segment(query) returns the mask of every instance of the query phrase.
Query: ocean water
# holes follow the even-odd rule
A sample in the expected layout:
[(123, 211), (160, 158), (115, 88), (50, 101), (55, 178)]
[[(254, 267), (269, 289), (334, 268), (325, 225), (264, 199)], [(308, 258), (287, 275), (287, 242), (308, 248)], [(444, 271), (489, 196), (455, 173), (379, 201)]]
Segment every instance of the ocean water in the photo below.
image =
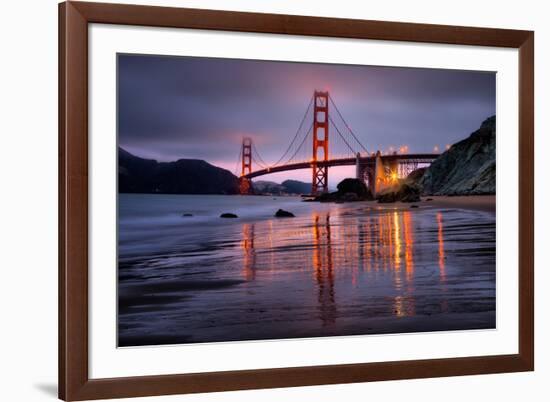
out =
[[(120, 194), (119, 198), (118, 253), (118, 346), (131, 346), (329, 336), (495, 328), (495, 216), (491, 213), (470, 210), (437, 208), (424, 201), (417, 210), (398, 204), (379, 205), (373, 202), (338, 204), (305, 203), (296, 197)], [(296, 218), (273, 218), (278, 207), (295, 213)], [(237, 213), (239, 219), (223, 219), (218, 216), (225, 212)]]

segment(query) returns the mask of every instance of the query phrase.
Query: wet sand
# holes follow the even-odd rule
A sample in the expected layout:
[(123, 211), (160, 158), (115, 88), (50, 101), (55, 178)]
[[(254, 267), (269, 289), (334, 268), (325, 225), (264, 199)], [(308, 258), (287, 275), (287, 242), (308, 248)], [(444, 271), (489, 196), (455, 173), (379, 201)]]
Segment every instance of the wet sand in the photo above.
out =
[[(496, 195), (475, 195), (473, 196), (430, 196), (422, 197), (422, 206), (429, 204), (434, 207), (441, 208), (453, 208), (482, 211), (496, 213)], [(431, 201), (425, 201), (430, 198), (434, 199)]]
[[(119, 227), (118, 316), (118, 346), (129, 346), (375, 334), (495, 328), (495, 216), (487, 211), (492, 198), (480, 197), (437, 197), (411, 205), (405, 203), (379, 204), (374, 201), (343, 204), (304, 203), (299, 199), (270, 199), (259, 197), (129, 195), (121, 198)], [(296, 214), (294, 219), (273, 219), (273, 211), (280, 207)], [(236, 212), (239, 218), (232, 220), (219, 219), (222, 211)], [(194, 216), (182, 218), (182, 212), (190, 212)]]

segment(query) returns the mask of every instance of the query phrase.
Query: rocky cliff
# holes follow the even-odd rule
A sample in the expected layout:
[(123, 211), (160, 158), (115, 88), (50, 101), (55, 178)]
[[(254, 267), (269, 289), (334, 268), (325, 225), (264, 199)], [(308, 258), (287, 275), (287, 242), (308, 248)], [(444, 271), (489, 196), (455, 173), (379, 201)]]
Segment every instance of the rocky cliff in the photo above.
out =
[(320, 195), (314, 198), (313, 201), (326, 202), (336, 202), (338, 203), (343, 202), (366, 201), (373, 200), (373, 195), (362, 180), (354, 178), (346, 178), (339, 183), (338, 183), (336, 192), (326, 193)]
[(214, 166), (202, 160), (190, 159), (183, 159), (173, 162), (159, 162), (142, 158), (135, 156), (119, 147), (118, 152), (118, 174), (119, 180), (118, 184), (120, 193), (154, 193), (177, 194), (237, 194), (239, 190), (239, 181), (237, 177), (227, 170)]
[(495, 115), (485, 120), (478, 129), (467, 138), (455, 144), (432, 163), (418, 182), (425, 194), (442, 195), (466, 195), (495, 194), (496, 188), (496, 138)]

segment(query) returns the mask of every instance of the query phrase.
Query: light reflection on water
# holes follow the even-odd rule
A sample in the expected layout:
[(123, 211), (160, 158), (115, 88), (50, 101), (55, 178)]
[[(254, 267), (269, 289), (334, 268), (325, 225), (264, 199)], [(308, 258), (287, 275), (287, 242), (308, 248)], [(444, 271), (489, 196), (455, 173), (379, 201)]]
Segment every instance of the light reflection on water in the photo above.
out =
[[(416, 209), (380, 209), (372, 205), (349, 204), (320, 207), (316, 204), (291, 219), (250, 219), (240, 222), (187, 223), (182, 227), (132, 227), (133, 232), (144, 231), (136, 240), (119, 243), (119, 333), (121, 345), (174, 343), (281, 338), (479, 328), (495, 328), (495, 215), (480, 212), (426, 208)], [(120, 225), (121, 239), (130, 229)]]
[[(262, 250), (272, 250), (274, 241), (279, 244), (288, 238), (302, 237), (304, 243), (311, 243), (311, 249), (302, 250), (301, 257), (302, 261), (300, 265), (305, 268), (312, 265), (312, 277), (318, 289), (318, 299), (323, 324), (327, 325), (335, 322), (337, 308), (335, 298), (335, 269), (341, 271), (339, 277), (349, 277), (354, 288), (357, 287), (361, 271), (369, 273), (373, 270), (393, 271), (391, 276), (395, 290), (399, 292), (405, 287), (406, 298), (401, 294), (394, 297), (394, 314), (400, 317), (414, 315), (414, 251), (413, 216), (410, 211), (395, 211), (378, 214), (374, 217), (365, 217), (360, 225), (336, 224), (331, 225), (330, 213), (320, 215), (317, 211), (311, 214), (311, 232), (306, 229), (289, 232), (285, 230), (273, 231), (273, 221), (268, 221), (268, 232), (266, 236), (256, 240), (254, 223), (242, 223), (243, 277), (246, 281), (255, 280), (257, 265), (256, 247), (264, 254)], [(445, 281), (445, 256), (442, 215), (439, 211), (436, 215), (438, 228), (438, 244), (440, 283)], [(272, 271), (276, 270), (278, 261), (274, 252), (268, 252), (266, 261), (258, 262), (258, 267)], [(404, 261), (404, 272), (401, 265), (402, 257)]]

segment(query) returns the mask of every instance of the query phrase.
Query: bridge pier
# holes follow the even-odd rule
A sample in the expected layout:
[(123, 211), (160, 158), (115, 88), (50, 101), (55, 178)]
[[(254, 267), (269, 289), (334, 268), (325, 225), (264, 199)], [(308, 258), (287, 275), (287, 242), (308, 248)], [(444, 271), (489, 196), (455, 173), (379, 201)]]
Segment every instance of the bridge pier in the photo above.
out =
[(374, 189), (373, 196), (376, 196), (383, 188), (384, 183), (385, 179), (385, 168), (384, 163), (381, 156), (381, 152), (377, 151), (375, 158), (374, 177), (374, 181), (373, 185)]
[(251, 180), (243, 176), (242, 175), (239, 179), (239, 191), (241, 195), (247, 195), (252, 193), (252, 184)]
[(373, 158), (369, 158), (371, 162), (362, 162), (358, 153), (356, 156), (356, 178), (364, 181), (373, 196), (375, 196), (394, 182), (397, 178), (399, 173), (399, 162), (397, 159), (388, 161), (383, 159), (381, 152), (377, 151)]

